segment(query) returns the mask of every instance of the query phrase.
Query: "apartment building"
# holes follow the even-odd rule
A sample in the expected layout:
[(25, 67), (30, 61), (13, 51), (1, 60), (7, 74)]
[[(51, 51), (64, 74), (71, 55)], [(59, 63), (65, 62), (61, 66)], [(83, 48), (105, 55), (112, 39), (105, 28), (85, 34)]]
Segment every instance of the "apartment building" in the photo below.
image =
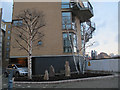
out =
[(2, 64), (3, 68), (7, 66), (9, 62), (10, 54), (10, 45), (11, 31), (11, 22), (8, 22), (2, 21), (2, 24), (1, 24), (3, 28), (2, 29), (2, 55), (3, 53), (2, 57), (3, 59), (2, 60)]
[[(59, 73), (64, 71), (64, 69), (65, 61), (69, 61), (71, 69), (71, 71), (75, 71), (75, 66), (74, 61), (75, 60), (77, 65), (79, 65), (78, 60), (78, 58), (83, 59), (82, 56), (82, 51), (80, 50), (82, 46), (82, 40), (81, 27), (81, 23), (88, 22), (89, 22), (90, 27), (93, 28), (95, 28), (90, 25), (91, 23), (90, 18), (93, 17), (93, 10), (92, 6), (89, 1), (85, 2), (82, 2), (81, 0), (78, 2), (76, 2), (72, 0), (73, 1), (67, 2), (14, 2), (13, 16), (13, 20), (12, 25), (19, 23), (23, 24), (22, 23), (22, 20), (18, 20), (18, 18), (16, 17), (22, 10), (29, 9), (34, 9), (37, 11), (43, 11), (45, 18), (46, 25), (43, 29), (42, 27), (42, 31), (44, 34), (44, 36), (41, 41), (38, 42), (37, 48), (35, 48), (33, 49), (32, 58), (32, 70), (33, 74), (43, 74), (46, 69), (49, 69), (50, 65), (53, 65), (54, 69), (55, 67), (55, 72)], [(21, 50), (17, 48), (14, 47), (14, 45), (18, 45), (15, 42), (15, 38), (16, 38), (14, 34), (15, 30), (16, 29), (12, 28), (11, 35), (10, 59), (9, 63), (18, 63), (23, 64), (27, 66), (27, 53), (25, 50)], [(70, 42), (71, 42), (68, 38), (68, 35), (72, 41), (72, 47), (71, 49)], [(67, 22), (66, 26), (64, 20), (67, 19), (68, 24)], [(25, 42), (21, 43), (24, 44), (24, 43)], [(79, 58), (78, 56), (79, 53)]]
[(0, 51), (1, 55), (2, 67), (5, 68), (6, 66), (6, 64), (7, 66), (9, 62), (10, 50), (10, 38), (11, 34), (10, 36), (11, 28), (11, 22), (6, 22), (2, 20), (1, 23), (1, 30), (0, 41), (1, 39), (0, 43), (0, 47), (1, 53)]

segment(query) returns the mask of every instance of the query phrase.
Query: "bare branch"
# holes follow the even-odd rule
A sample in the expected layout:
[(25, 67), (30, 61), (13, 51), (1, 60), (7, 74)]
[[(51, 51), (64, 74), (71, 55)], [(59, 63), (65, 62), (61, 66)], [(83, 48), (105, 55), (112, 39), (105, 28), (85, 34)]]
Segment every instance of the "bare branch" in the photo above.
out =
[(18, 45), (29, 53), (29, 51), (21, 44), (20, 43), (16, 38), (15, 40), (18, 44)]

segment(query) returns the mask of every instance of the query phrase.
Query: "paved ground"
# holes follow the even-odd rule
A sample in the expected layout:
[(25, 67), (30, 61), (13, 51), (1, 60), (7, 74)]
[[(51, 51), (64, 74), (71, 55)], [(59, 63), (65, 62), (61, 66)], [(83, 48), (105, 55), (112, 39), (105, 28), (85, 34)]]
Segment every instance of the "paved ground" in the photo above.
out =
[(0, 89), (2, 89), (2, 72), (1, 63), (0, 66)]
[[(115, 78), (107, 78), (101, 79), (89, 80), (85, 81), (73, 82), (66, 83), (56, 84), (15, 84), (14, 87), (17, 88), (118, 88), (118, 77), (113, 77)], [(4, 78), (3, 81), (3, 88), (6, 88), (7, 86), (6, 81), (7, 83), (7, 78)]]

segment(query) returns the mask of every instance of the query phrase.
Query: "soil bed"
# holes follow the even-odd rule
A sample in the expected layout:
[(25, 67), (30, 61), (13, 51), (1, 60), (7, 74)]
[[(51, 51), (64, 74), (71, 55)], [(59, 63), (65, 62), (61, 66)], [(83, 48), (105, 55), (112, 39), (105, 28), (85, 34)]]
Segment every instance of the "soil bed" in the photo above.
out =
[(64, 74), (58, 75), (53, 76), (55, 77), (49, 77), (49, 80), (44, 80), (43, 77), (44, 76), (34, 76), (33, 75), (32, 80), (28, 79), (27, 75), (26, 77), (15, 77), (14, 81), (34, 81), (32, 82), (36, 81), (34, 82), (39, 81), (39, 82), (43, 81), (57, 81), (62, 80), (75, 79), (86, 78), (93, 77), (104, 76), (108, 76), (113, 74), (108, 74), (94, 73), (88, 73), (82, 74), (72, 73), (70, 77), (66, 77)]

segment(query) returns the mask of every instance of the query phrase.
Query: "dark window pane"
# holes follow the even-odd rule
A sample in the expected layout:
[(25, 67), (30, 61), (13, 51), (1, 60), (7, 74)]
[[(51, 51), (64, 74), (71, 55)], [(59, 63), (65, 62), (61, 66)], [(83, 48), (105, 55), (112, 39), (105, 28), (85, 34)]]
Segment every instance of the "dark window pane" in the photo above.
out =
[[(72, 52), (71, 43), (73, 47), (73, 51), (76, 52), (77, 50), (77, 38), (75, 34), (71, 33), (69, 33), (69, 37), (67, 33), (64, 33), (63, 36), (63, 44), (64, 52), (68, 53), (66, 52), (71, 53)], [(70, 41), (69, 39), (70, 37)]]
[(8, 51), (9, 51), (9, 48), (5, 49)]
[(62, 5), (62, 8), (70, 8), (69, 4), (67, 5)]
[(7, 46), (11, 45), (9, 44), (11, 43), (7, 42)]
[(8, 35), (7, 39), (9, 40), (10, 38)]
[(38, 45), (42, 45), (42, 41), (38, 41)]
[(8, 34), (10, 34), (10, 30), (8, 30)]
[(71, 23), (72, 25), (71, 13), (72, 12), (62, 12), (62, 29), (71, 29), (72, 27), (72, 26)]
[(11, 25), (8, 25), (8, 28), (11, 28)]
[(23, 21), (21, 20), (15, 20), (17, 21), (13, 21), (13, 25), (16, 26), (22, 26)]
[(71, 24), (71, 17), (62, 17), (62, 23), (65, 24)]
[(71, 12), (62, 12), (62, 16), (66, 16), (69, 17), (71, 16)]

